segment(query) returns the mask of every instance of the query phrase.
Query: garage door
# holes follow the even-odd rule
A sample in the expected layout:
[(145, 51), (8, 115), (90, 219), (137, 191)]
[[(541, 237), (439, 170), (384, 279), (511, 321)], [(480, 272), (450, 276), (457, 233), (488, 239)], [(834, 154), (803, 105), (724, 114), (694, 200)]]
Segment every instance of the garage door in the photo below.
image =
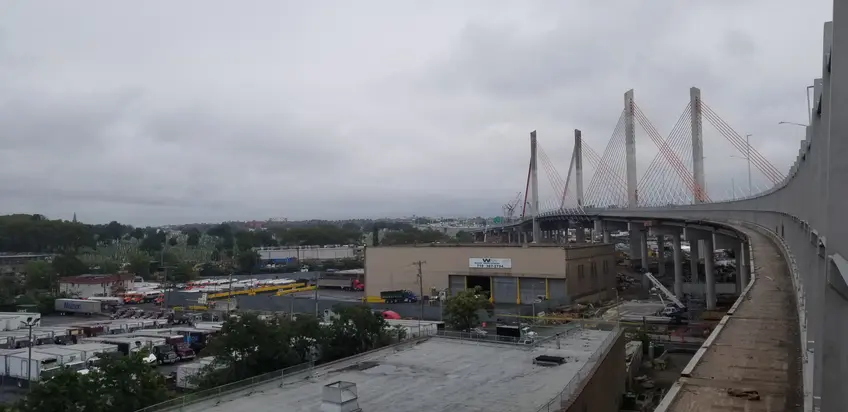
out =
[(565, 279), (548, 279), (548, 288), (549, 298), (553, 303), (562, 304), (569, 304), (570, 302), (568, 298), (566, 283)]
[(449, 275), (449, 286), (450, 292), (452, 296), (456, 295), (457, 293), (465, 290), (466, 286), (466, 277), (463, 275)]
[(517, 278), (501, 277), (493, 277), (493, 297), (494, 303), (516, 303), (517, 291)]
[(520, 301), (523, 304), (531, 304), (536, 300), (538, 296), (542, 296), (544, 299), (545, 293), (545, 279), (541, 278), (519, 278)]

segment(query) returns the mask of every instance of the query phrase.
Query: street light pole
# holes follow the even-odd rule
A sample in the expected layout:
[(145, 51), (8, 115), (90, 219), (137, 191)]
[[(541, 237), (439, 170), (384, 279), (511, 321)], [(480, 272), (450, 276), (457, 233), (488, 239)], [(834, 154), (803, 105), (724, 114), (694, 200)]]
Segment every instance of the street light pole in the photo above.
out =
[(33, 345), (32, 334), (33, 327), (37, 324), (40, 319), (33, 319), (33, 317), (27, 317), (27, 321), (22, 321), (20, 322), (28, 328), (29, 347), (28, 348), (28, 361), (27, 368), (28, 390), (31, 391), (32, 385), (32, 368), (31, 364), (32, 360), (32, 349)]
[(751, 155), (750, 148), (751, 150), (750, 141), (751, 134), (746, 134), (746, 156), (748, 172), (748, 180), (749, 196), (753, 195), (752, 183), (751, 178)]

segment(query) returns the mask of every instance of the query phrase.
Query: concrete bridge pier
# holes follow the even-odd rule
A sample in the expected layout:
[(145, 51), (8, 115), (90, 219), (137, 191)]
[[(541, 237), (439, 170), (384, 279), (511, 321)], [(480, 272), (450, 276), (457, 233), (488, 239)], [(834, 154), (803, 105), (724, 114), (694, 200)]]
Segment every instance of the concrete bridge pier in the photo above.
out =
[(683, 299), (683, 261), (681, 243), (681, 234), (679, 231), (672, 235), (674, 272), (674, 293), (679, 299)]
[[(674, 277), (673, 292), (678, 298), (683, 299), (683, 260), (681, 244), (681, 235), (682, 231), (680, 227), (672, 226), (649, 227), (649, 234), (657, 237), (658, 247), (658, 252), (662, 250), (666, 237), (671, 237), (672, 241), (673, 251)], [(664, 254), (662, 258), (658, 256), (658, 261), (660, 264), (658, 274), (664, 274), (665, 266)]]
[(697, 273), (698, 263), (698, 253), (701, 245), (703, 245), (705, 295), (706, 310), (714, 310), (716, 306), (715, 279), (714, 263), (715, 263), (714, 255), (715, 245), (712, 232), (698, 230), (686, 227), (684, 230), (686, 239), (690, 242), (690, 254), (692, 262), (693, 274), (693, 284), (695, 278), (694, 273)]
[(717, 249), (725, 249), (732, 250), (735, 256), (736, 274), (736, 293), (741, 293), (747, 281), (743, 283), (742, 279), (742, 275), (745, 265), (744, 255), (748, 253), (743, 253), (743, 242), (739, 239), (725, 236), (718, 234), (713, 234), (714, 244)]
[(586, 236), (585, 229), (582, 225), (576, 225), (575, 230), (575, 242), (578, 243), (586, 243), (585, 234)]
[(665, 246), (665, 236), (661, 234), (656, 236), (657, 242), (657, 256), (658, 268), (657, 272), (659, 276), (664, 276), (666, 268), (665, 267), (665, 252), (664, 254)]
[(628, 228), (630, 248), (630, 262), (635, 266), (642, 267), (642, 244), (641, 233), (645, 228), (644, 223), (634, 222), (628, 222)]
[(594, 231), (602, 234), (602, 243), (610, 243), (610, 232), (607, 226), (606, 222), (600, 219), (594, 220)]

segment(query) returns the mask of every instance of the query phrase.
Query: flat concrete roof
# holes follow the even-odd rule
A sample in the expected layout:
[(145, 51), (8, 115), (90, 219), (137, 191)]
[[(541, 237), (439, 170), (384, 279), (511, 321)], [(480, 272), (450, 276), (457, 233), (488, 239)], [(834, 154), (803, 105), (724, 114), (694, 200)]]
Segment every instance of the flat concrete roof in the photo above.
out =
[[(320, 412), (323, 386), (338, 381), (354, 382), (357, 386), (360, 407), (365, 411), (388, 411), (419, 410), (453, 412), (470, 411), (507, 412), (524, 411), (533, 412), (556, 396), (589, 360), (589, 358), (613, 332), (607, 331), (576, 329), (561, 340), (559, 350), (554, 340), (534, 350), (512, 345), (458, 340), (435, 337), (421, 343), (401, 349), (390, 348), (316, 369), (311, 376), (307, 372), (287, 378), (283, 387), (276, 381), (229, 396), (223, 400), (215, 399), (184, 407), (185, 412), (218, 412), (240, 410), (255, 412)], [(563, 356), (567, 362), (558, 366), (537, 366), (532, 360), (539, 355)]]

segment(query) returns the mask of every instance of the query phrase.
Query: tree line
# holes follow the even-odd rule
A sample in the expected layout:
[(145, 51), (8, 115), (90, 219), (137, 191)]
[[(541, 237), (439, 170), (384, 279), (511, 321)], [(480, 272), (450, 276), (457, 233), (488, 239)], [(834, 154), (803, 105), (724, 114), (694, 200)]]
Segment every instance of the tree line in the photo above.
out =
[[(214, 358), (213, 362), (193, 380), (200, 390), (307, 363), (321, 364), (382, 347), (407, 337), (404, 330), (389, 327), (386, 321), (365, 306), (337, 308), (335, 317), (325, 326), (312, 316), (300, 315), (293, 319), (283, 316), (261, 317), (250, 312), (228, 318), (220, 331), (200, 355)], [(115, 412), (132, 411), (163, 402), (178, 395), (169, 389), (164, 378), (154, 367), (144, 364), (141, 357), (146, 353), (135, 353), (125, 357), (107, 357), (86, 376), (70, 370), (63, 370), (50, 379), (36, 383), (26, 398), (15, 404), (0, 407), (1, 412)]]

